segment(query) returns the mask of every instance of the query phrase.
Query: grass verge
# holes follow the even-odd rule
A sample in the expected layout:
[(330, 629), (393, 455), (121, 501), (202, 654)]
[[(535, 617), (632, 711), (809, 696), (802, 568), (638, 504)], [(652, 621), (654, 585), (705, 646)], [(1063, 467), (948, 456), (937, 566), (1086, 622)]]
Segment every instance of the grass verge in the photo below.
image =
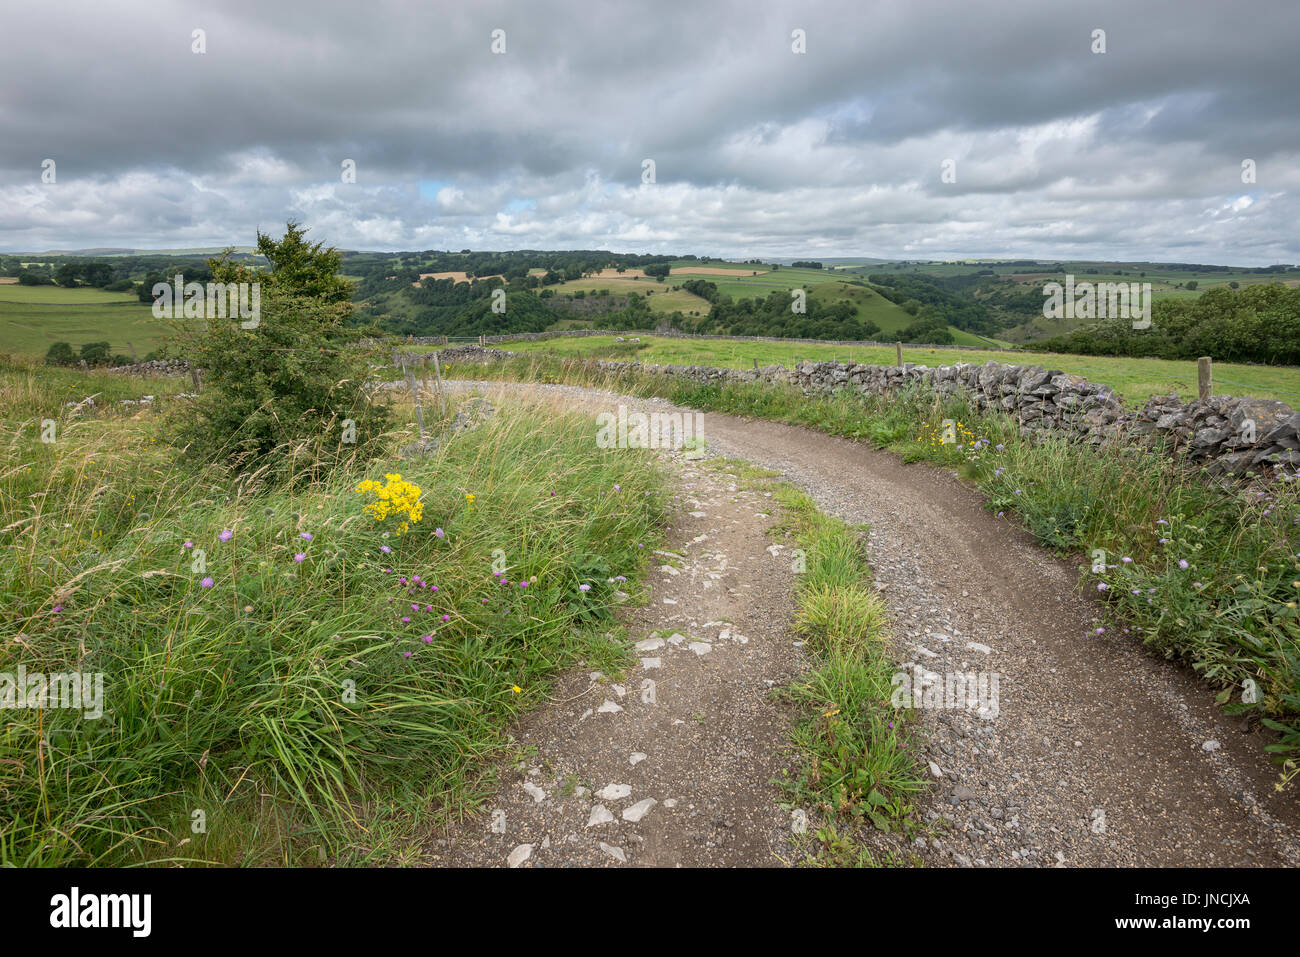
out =
[[(483, 765), (508, 745), (503, 731), (521, 710), (547, 696), (550, 676), (580, 659), (599, 664), (623, 653), (610, 611), (618, 575), (635, 581), (663, 514), (658, 475), (648, 456), (596, 450), (587, 427), (536, 410), (511, 408), (450, 439), (430, 458), (353, 463), (314, 485), (294, 489), (232, 477), (220, 469), (193, 465), (157, 440), (162, 412), (68, 414), (64, 379), (0, 366), (0, 393), (20, 394), (32, 418), (5, 417), (0, 467), (0, 600), (7, 610), (0, 642), (0, 694), (14, 695), (13, 676), (77, 674), (102, 680), (102, 716), (36, 697), (34, 708), (7, 699), (0, 729), (0, 864), (302, 864), (388, 860), (413, 825), (465, 811), (481, 792)], [(401, 536), (363, 511), (357, 484), (395, 472), (422, 489), (423, 517)], [(43, 417), (56, 419), (56, 442), (39, 441)], [(412, 436), (391, 435), (394, 449)]]

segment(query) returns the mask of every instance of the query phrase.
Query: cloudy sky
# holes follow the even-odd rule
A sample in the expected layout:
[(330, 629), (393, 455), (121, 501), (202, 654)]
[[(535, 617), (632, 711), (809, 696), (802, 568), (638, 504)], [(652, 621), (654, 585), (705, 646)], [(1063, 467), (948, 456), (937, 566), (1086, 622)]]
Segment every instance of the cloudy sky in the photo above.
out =
[[(580, 248), (766, 257), (864, 256), (885, 258), (1056, 257), (1261, 264), (1300, 262), (1299, 1), (1291, 0), (1062, 3), (1055, 0), (941, 0), (560, 2), (253, 0), (52, 1), (8, 7), (0, 36), (0, 251), (106, 247), (164, 248), (243, 244), (295, 217), (332, 245), (360, 249)], [(343, 182), (346, 160), (355, 162), (355, 183)], [(53, 160), (54, 183), (42, 181), (45, 160)], [(1245, 160), (1254, 162), (1254, 182), (1242, 181)]]

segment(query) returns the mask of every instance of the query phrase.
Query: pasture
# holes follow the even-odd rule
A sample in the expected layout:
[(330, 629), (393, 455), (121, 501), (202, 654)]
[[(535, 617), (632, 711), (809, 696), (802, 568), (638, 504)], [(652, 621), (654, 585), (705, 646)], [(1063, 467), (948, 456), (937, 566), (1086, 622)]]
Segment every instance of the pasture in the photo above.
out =
[(159, 347), (169, 330), (165, 322), (154, 317), (149, 306), (142, 304), (131, 293), (109, 293), (96, 289), (0, 284), (0, 352), (21, 356), (43, 357), (51, 344), (58, 341), (68, 342), (75, 348), (87, 342), (108, 341), (114, 353), (129, 354), (128, 341), (140, 357)]

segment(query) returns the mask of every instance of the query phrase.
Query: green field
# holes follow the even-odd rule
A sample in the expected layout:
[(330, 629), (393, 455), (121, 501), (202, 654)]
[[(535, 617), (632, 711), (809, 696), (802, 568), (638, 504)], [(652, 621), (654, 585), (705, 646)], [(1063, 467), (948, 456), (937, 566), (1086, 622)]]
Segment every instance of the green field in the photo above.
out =
[[(616, 343), (614, 337), (598, 336), (511, 343), (503, 347), (512, 351), (552, 353), (563, 356), (598, 354), (603, 358), (623, 358), (658, 364), (691, 364), (738, 368), (751, 368), (755, 358), (761, 365), (778, 364), (789, 366), (803, 359), (815, 361), (849, 360), (869, 364), (894, 364), (896, 352), (893, 347), (853, 347), (812, 344), (662, 338), (645, 335), (639, 343)], [(1185, 399), (1195, 397), (1197, 390), (1196, 362), (978, 350), (949, 350), (903, 345), (903, 361), (932, 366), (997, 361), (1059, 369), (1112, 387), (1131, 404), (1140, 404), (1151, 396), (1176, 392)], [(1218, 363), (1214, 365), (1215, 393), (1278, 399), (1294, 406), (1300, 405), (1300, 368)]]
[(663, 313), (679, 311), (686, 315), (706, 315), (711, 305), (707, 301), (684, 290), (674, 290), (669, 282), (659, 283), (653, 279), (631, 278), (589, 278), (568, 281), (545, 288), (554, 289), (556, 297), (570, 295), (582, 290), (588, 297), (602, 289), (607, 289), (610, 296), (625, 296), (632, 292), (642, 296), (648, 296), (647, 303), (652, 312)]
[(76, 347), (88, 342), (109, 341), (115, 353), (129, 354), (128, 341), (141, 357), (158, 347), (169, 330), (164, 322), (154, 318), (150, 309), (131, 293), (107, 293), (97, 289), (0, 284), (0, 352), (16, 355), (44, 356), (50, 345), (57, 341), (65, 341)]
[[(788, 291), (797, 288), (805, 289), (810, 297), (826, 307), (845, 300), (854, 307), (859, 319), (875, 323), (881, 329), (880, 338), (888, 339), (913, 322), (914, 318), (899, 306), (865, 286), (833, 276), (831, 271), (783, 267), (775, 271), (766, 266), (728, 263), (695, 263), (683, 261), (673, 264), (673, 270), (694, 268), (726, 271), (732, 275), (703, 275), (675, 272), (662, 283), (647, 277), (590, 278), (568, 281), (552, 287), (559, 296), (582, 290), (587, 294), (606, 288), (611, 295), (653, 292), (648, 301), (652, 311), (658, 313), (682, 312), (686, 316), (706, 316), (711, 305), (707, 301), (683, 290), (671, 288), (687, 280), (698, 279), (714, 283), (720, 294), (737, 298), (762, 298), (774, 291)], [(956, 345), (989, 346), (989, 341), (950, 326)], [(573, 328), (573, 323), (556, 324), (551, 329)]]

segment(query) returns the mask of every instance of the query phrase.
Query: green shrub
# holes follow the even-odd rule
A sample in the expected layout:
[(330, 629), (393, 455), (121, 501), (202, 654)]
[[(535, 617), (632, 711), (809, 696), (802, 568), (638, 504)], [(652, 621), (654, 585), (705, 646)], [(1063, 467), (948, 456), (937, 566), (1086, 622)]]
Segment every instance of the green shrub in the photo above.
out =
[(350, 283), (338, 274), (340, 255), (335, 249), (305, 242), (305, 230), (291, 221), (281, 242), (259, 232), (257, 247), (270, 263), (269, 271), (254, 271), (225, 257), (208, 261), (216, 283), (260, 283), (260, 315), (254, 328), (244, 328), (240, 317), (210, 319), (198, 327), (182, 327), (183, 352), (202, 372), (202, 391), (179, 421), (179, 442), (205, 460), (222, 459), (241, 471), (264, 469), (275, 476), (289, 472), (313, 478), (355, 454), (366, 458), (392, 423), (388, 405), (366, 394), (367, 355), (353, 346), (358, 332), (343, 327), (353, 312)]
[(75, 363), (75, 354), (70, 343), (60, 341), (52, 344), (48, 350), (45, 359), (47, 365), (69, 365)]

